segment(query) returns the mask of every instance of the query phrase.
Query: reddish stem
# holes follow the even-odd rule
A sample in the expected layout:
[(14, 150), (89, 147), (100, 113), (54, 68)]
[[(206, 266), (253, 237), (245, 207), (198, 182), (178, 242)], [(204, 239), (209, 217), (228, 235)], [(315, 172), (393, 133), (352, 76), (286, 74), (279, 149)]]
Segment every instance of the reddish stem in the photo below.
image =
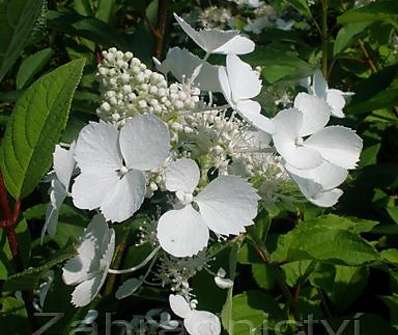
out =
[(20, 212), (21, 206), (21, 202), (17, 199), (15, 203), (14, 211), (12, 211), (9, 202), (7, 192), (4, 181), (3, 177), (0, 173), (0, 207), (3, 213), (3, 219), (0, 223), (0, 228), (6, 229), (7, 237), (11, 252), (15, 260), (18, 254), (18, 243), (16, 234), (15, 229)]
[(11, 218), (12, 217), (8, 199), (7, 194), (6, 188), (4, 182), (3, 176), (0, 173), (0, 206), (3, 213), (3, 217), (6, 222), (6, 226), (8, 223), (8, 222)]

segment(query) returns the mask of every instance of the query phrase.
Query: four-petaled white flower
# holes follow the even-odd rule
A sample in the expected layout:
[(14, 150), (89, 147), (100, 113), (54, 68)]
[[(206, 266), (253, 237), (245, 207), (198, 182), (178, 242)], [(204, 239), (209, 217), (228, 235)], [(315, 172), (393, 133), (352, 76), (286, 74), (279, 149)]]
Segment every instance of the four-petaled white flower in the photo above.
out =
[(228, 31), (224, 31), (216, 29), (206, 29), (198, 31), (194, 30), (187, 22), (177, 15), (174, 14), (175, 19), (187, 35), (200, 47), (208, 54), (246, 54), (252, 52), (255, 47), (255, 43), (248, 38), (240, 34), (240, 32), (232, 30)]
[(66, 285), (77, 285), (72, 294), (72, 304), (77, 307), (82, 307), (88, 305), (96, 296), (99, 292), (106, 279), (113, 256), (115, 248), (115, 235), (114, 230), (109, 228), (102, 215), (96, 215), (92, 220), (85, 230), (81, 239), (81, 243), (77, 249), (77, 255), (71, 259), (64, 265), (62, 277)]
[(344, 118), (345, 116), (343, 110), (345, 106), (346, 102), (345, 97), (351, 96), (355, 93), (348, 92), (344, 92), (340, 90), (336, 89), (330, 89), (327, 82), (323, 76), (321, 71), (317, 70), (314, 74), (312, 78), (312, 85), (310, 88), (311, 93), (326, 100), (326, 101), (331, 108), (331, 112), (333, 116), (340, 118)]
[[(166, 186), (167, 190), (174, 192), (184, 207), (180, 209), (170, 210), (161, 216), (157, 229), (157, 237), (162, 248), (167, 252), (176, 257), (188, 257), (194, 255), (207, 246), (209, 238), (209, 229), (218, 235), (237, 235), (245, 231), (245, 227), (253, 224), (253, 219), (257, 213), (257, 202), (259, 198), (253, 187), (241, 178), (236, 176), (220, 176), (212, 181), (198, 194), (194, 197), (193, 193), (200, 180), (200, 172), (196, 162), (190, 159), (179, 159), (169, 165), (165, 172)], [(198, 211), (194, 208), (193, 204), (197, 205)]]
[(169, 295), (169, 301), (171, 309), (177, 316), (181, 317), (184, 321), (184, 326), (190, 335), (217, 335), (221, 334), (221, 325), (219, 320), (216, 315), (206, 311), (202, 311), (196, 310), (191, 308), (190, 304), (180, 295)]
[(106, 219), (115, 222), (121, 222), (132, 216), (140, 207), (144, 199), (146, 187), (145, 171), (159, 168), (168, 155), (170, 147), (170, 136), (167, 126), (156, 117), (150, 114), (145, 114), (129, 119), (120, 131), (112, 125), (101, 123), (91, 123), (82, 129), (79, 135), (75, 151), (75, 158), (81, 173), (76, 179), (72, 187), (73, 201), (76, 207), (91, 210), (99, 208)]
[(203, 91), (221, 92), (221, 88), (218, 79), (218, 71), (221, 66), (212, 65), (193, 54), (186, 49), (182, 49), (178, 47), (174, 47), (168, 51), (165, 59), (162, 63), (154, 57), (154, 60), (157, 70), (166, 75), (169, 71), (180, 83), (191, 80), (193, 85)]
[(69, 150), (63, 148), (59, 145), (56, 145), (53, 155), (53, 164), (54, 172), (51, 177), (50, 198), (50, 202), (46, 214), (46, 218), (41, 235), (41, 241), (43, 241), (46, 232), (51, 236), (55, 236), (59, 215), (59, 211), (65, 199), (69, 194), (70, 185), (72, 177), (76, 164), (74, 157), (75, 142), (72, 142), (70, 146)]
[(358, 161), (360, 153), (362, 149), (362, 140), (354, 131), (348, 128), (340, 126), (333, 126), (325, 127), (329, 120), (330, 116), (330, 107), (320, 98), (303, 93), (297, 95), (294, 104), (294, 108), (283, 110), (272, 119), (275, 129), (272, 135), (275, 148), (288, 164), (297, 169), (313, 169), (321, 165), (325, 161), (344, 169), (353, 169)]
[(237, 55), (228, 55), (226, 58), (226, 67), (221, 67), (218, 74), (221, 87), (225, 98), (231, 107), (239, 113), (244, 119), (255, 127), (265, 132), (270, 133), (274, 132), (273, 124), (271, 120), (261, 114), (261, 107), (258, 102), (251, 99), (257, 96), (260, 92), (262, 87), (262, 83), (258, 73), (252, 69), (250, 65), (244, 62)]

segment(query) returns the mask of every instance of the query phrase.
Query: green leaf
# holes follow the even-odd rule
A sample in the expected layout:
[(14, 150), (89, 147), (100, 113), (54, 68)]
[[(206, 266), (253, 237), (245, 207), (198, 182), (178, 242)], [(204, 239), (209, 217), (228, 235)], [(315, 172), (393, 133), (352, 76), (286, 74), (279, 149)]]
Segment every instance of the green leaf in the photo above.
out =
[(1, 330), (3, 334), (27, 334), (31, 333), (29, 325), (28, 316), (25, 307), (24, 303), (22, 300), (12, 297), (6, 297), (1, 299), (0, 298), (0, 303), (2, 307), (0, 311)]
[(276, 277), (273, 271), (273, 267), (268, 264), (252, 264), (252, 273), (254, 278), (256, 282), (259, 287), (268, 290), (272, 290), (274, 287), (276, 283)]
[(16, 83), (17, 89), (21, 89), (25, 87), (33, 78), (37, 73), (41, 71), (44, 67), (50, 60), (53, 54), (53, 51), (50, 47), (45, 49), (41, 50), (34, 54), (26, 58), (21, 65), (18, 71), (16, 79)]
[(353, 221), (352, 219), (342, 218), (335, 216), (325, 216), (318, 219), (301, 223), (288, 233), (284, 235), (279, 239), (277, 248), (271, 256), (272, 260), (278, 262), (289, 262), (301, 260), (315, 260), (333, 264), (350, 265), (360, 265), (376, 261), (379, 259), (378, 253), (368, 242), (360, 237), (359, 233), (365, 231), (370, 231), (376, 224), (372, 221)]
[(245, 61), (254, 66), (262, 66), (262, 76), (270, 83), (274, 83), (283, 80), (292, 80), (301, 79), (313, 73), (315, 68), (294, 54), (280, 48), (269, 46), (265, 47), (257, 47), (255, 51), (249, 55), (243, 57)]
[(11, 119), (7, 127), (1, 148), (2, 158), (2, 172), (4, 176), (7, 189), (15, 199), (24, 198), (32, 192), (51, 165), (53, 151), (66, 124), (73, 95), (81, 77), (84, 65), (84, 60), (76, 60), (60, 67), (36, 81), (30, 88), (26, 90), (15, 106)]
[(48, 16), (48, 23), (51, 28), (57, 31), (68, 34), (72, 36), (77, 36), (82, 37), (101, 45), (106, 48), (109, 47), (116, 47), (122, 50), (129, 50), (131, 47), (126, 35), (119, 32), (109, 25), (102, 21), (94, 17), (88, 17), (80, 15), (76, 13), (64, 13), (53, 11), (49, 11)]
[(339, 24), (348, 24), (360, 22), (366, 22), (385, 21), (390, 22), (393, 20), (395, 20), (398, 15), (398, 2), (395, 0), (382, 0), (370, 4), (366, 6), (349, 10), (340, 16), (339, 16), (337, 20)]
[(386, 249), (381, 252), (380, 255), (386, 262), (393, 264), (398, 265), (398, 249)]
[(336, 37), (333, 54), (335, 56), (343, 51), (353, 42), (354, 38), (362, 32), (370, 25), (370, 22), (358, 22), (360, 23), (356, 23), (348, 24), (342, 27), (339, 31)]
[(358, 114), (358, 115), (367, 113), (377, 109), (386, 108), (390, 108), (398, 104), (398, 88), (388, 88), (365, 101), (354, 103), (354, 100), (349, 106), (347, 110), (349, 114)]
[(303, 15), (309, 17), (311, 16), (311, 11), (308, 5), (308, 4), (307, 0), (287, 0), (285, 1), (294, 7)]
[(43, 0), (28, 0), (25, 4), (22, 11), (18, 16), (18, 22), (13, 32), (11, 40), (6, 49), (0, 69), (0, 82), (11, 68), (19, 57), (24, 49), (30, 42), (30, 35), (39, 16), (40, 16), (43, 5)]
[[(263, 325), (272, 328), (276, 321), (283, 319), (283, 313), (273, 297), (260, 291), (249, 291), (244, 293), (234, 296), (231, 301), (232, 310), (231, 315), (232, 320), (230, 322), (227, 329), (223, 321), (224, 328), (225, 327), (230, 335), (237, 335), (260, 334)], [(222, 314), (224, 314), (224, 309)]]
[(116, 1), (114, 0), (101, 0), (97, 1), (99, 2), (95, 17), (104, 22), (109, 23), (111, 19), (114, 9)]
[(75, 256), (76, 252), (74, 245), (69, 245), (60, 251), (50, 260), (46, 263), (38, 267), (28, 269), (22, 272), (16, 274), (9, 277), (4, 284), (3, 289), (4, 291), (27, 290), (35, 288), (38, 284), (43, 275), (48, 272), (51, 268), (57, 265), (74, 256)]

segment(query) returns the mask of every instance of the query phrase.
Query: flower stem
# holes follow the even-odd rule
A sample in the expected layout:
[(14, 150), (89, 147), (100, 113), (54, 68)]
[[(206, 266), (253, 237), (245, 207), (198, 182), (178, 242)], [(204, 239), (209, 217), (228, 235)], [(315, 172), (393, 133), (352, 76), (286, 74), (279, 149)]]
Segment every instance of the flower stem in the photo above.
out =
[(109, 271), (107, 271), (111, 274), (124, 274), (134, 272), (142, 268), (148, 264), (159, 251), (161, 247), (157, 247), (139, 264), (136, 266), (132, 267), (128, 269), (124, 269), (120, 270), (116, 269), (109, 269)]
[(322, 50), (322, 63), (321, 61), (323, 76), (324, 74), (325, 79), (328, 80), (329, 71), (328, 70), (328, 0), (321, 0), (322, 10), (322, 23), (321, 28)]

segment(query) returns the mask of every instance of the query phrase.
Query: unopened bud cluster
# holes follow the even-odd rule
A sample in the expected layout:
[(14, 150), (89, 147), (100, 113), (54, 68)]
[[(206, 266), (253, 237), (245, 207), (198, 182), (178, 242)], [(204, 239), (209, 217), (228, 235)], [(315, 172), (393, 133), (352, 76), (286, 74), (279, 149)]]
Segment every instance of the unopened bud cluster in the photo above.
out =
[(122, 52), (114, 48), (103, 52), (103, 59), (98, 66), (97, 78), (99, 82), (102, 95), (101, 99), (102, 103), (97, 109), (98, 116), (103, 120), (117, 125), (122, 126), (127, 119), (141, 113), (154, 113), (163, 119), (167, 120), (169, 115), (177, 111), (193, 109), (196, 103), (199, 99), (197, 92), (187, 91), (182, 85), (176, 84), (172, 84), (169, 88), (165, 78), (162, 74), (152, 71), (143, 63), (130, 52)]

